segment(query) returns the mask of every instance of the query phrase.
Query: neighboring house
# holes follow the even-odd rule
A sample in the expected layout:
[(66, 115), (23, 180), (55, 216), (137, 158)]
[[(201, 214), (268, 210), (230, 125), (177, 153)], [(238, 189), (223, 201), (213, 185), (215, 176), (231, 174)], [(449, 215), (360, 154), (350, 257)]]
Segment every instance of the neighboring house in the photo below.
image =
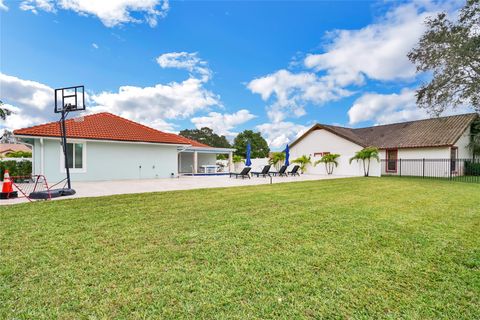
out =
[[(99, 113), (66, 120), (67, 142), (67, 148), (69, 156), (69, 167), (73, 181), (116, 180), (129, 179), (144, 179), (163, 178), (175, 176), (180, 172), (196, 173), (215, 165), (216, 159), (216, 154), (228, 154), (231, 160), (234, 149), (214, 148), (175, 134), (163, 132), (109, 113)], [(44, 174), (50, 182), (54, 182), (65, 178), (64, 159), (60, 139), (59, 122), (49, 123), (13, 131), (16, 137), (33, 146), (33, 174)]]
[(27, 146), (23, 144), (2, 144), (4, 143), (0, 144), (0, 157), (6, 157), (8, 153), (21, 151), (24, 152), (31, 152), (32, 150)]
[[(326, 153), (336, 153), (341, 155), (339, 159), (339, 166), (334, 170), (334, 174), (341, 175), (363, 175), (363, 169), (358, 162), (349, 163), (349, 159), (358, 151), (368, 146), (373, 146), (380, 149), (380, 158), (384, 160), (380, 163), (373, 161), (371, 175), (379, 176), (383, 172), (397, 172), (398, 159), (458, 159), (473, 158), (468, 148), (471, 126), (474, 120), (479, 116), (475, 113), (467, 114), (376, 126), (356, 129), (322, 124), (316, 124), (307, 131), (290, 145), (291, 160), (302, 155), (312, 156), (312, 163), (318, 160)], [(324, 166), (308, 167), (308, 173), (325, 174)]]

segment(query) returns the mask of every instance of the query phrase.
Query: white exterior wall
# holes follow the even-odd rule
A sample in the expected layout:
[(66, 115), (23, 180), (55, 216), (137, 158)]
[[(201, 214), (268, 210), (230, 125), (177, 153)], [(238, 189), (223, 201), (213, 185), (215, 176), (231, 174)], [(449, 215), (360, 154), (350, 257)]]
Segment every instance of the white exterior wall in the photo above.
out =
[[(433, 148), (418, 148), (398, 149), (398, 154), (397, 158), (400, 159), (446, 159), (450, 158), (450, 147), (435, 147)], [(386, 150), (380, 150), (380, 159), (386, 159)]]
[[(349, 160), (355, 153), (363, 149), (363, 147), (343, 138), (324, 129), (319, 129), (311, 132), (296, 144), (290, 148), (290, 162), (303, 155), (311, 156), (312, 162), (313, 163), (321, 158), (320, 156), (314, 157), (314, 153), (327, 152), (339, 154), (341, 155), (338, 159), (339, 165), (334, 169), (333, 174), (335, 175), (352, 176), (363, 176), (364, 174), (362, 162), (353, 161), (350, 165)], [(322, 163), (316, 166), (308, 166), (306, 173), (313, 174), (326, 174), (325, 167)], [(380, 176), (380, 163), (373, 159), (372, 158), (370, 169), (370, 176)]]
[(473, 158), (472, 152), (469, 150), (468, 145), (470, 142), (471, 128), (469, 127), (462, 135), (459, 139), (454, 145), (454, 146), (458, 148), (458, 158), (461, 159), (468, 159)]
[[(450, 173), (450, 147), (439, 147), (435, 148), (420, 148), (398, 149), (396, 167), (397, 165), (396, 171), (386, 171), (387, 161), (382, 162), (382, 169), (381, 167), (382, 174), (391, 175), (437, 177), (449, 177)], [(386, 161), (386, 150), (381, 150), (381, 159)]]
[[(88, 181), (111, 180), (138, 179), (150, 179), (170, 177), (172, 173), (177, 176), (178, 161), (177, 150), (177, 146), (151, 144), (133, 143), (100, 142), (88, 140), (74, 140), (69, 139), (68, 142), (85, 142), (84, 148), (85, 157), (84, 170), (71, 170), (71, 177), (72, 181)], [(67, 177), (63, 168), (63, 159), (60, 141), (55, 139), (44, 139), (43, 149), (44, 159), (43, 166), (45, 175), (49, 184), (53, 184)], [(40, 143), (40, 139), (35, 139), (35, 149), (39, 155), (42, 151), (42, 147)], [(35, 156), (35, 171), (39, 170), (42, 161)]]

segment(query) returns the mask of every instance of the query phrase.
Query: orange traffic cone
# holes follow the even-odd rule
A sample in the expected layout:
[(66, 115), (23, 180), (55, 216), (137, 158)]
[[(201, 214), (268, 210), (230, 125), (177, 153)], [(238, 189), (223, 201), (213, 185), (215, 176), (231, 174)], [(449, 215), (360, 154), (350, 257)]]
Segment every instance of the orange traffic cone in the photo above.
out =
[(2, 188), (2, 192), (0, 194), (0, 199), (6, 199), (17, 198), (18, 196), (18, 192), (13, 190), (13, 182), (10, 178), (8, 170), (5, 170), (4, 175), (4, 179)]
[(12, 193), (13, 191), (12, 182), (10, 178), (8, 170), (5, 170), (4, 175), (4, 179), (2, 189), (2, 193)]

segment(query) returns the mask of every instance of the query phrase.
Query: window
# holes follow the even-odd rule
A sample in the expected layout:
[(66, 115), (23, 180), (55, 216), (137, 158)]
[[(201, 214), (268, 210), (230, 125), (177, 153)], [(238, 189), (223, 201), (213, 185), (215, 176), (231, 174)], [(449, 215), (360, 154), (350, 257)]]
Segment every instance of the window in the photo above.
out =
[(397, 170), (397, 166), (398, 150), (396, 149), (387, 149), (386, 152), (387, 163), (386, 164), (386, 171), (389, 172), (396, 172)]
[[(67, 149), (68, 167), (71, 172), (85, 172), (86, 167), (85, 164), (85, 143), (79, 142), (75, 142), (71, 143), (67, 143)], [(65, 172), (64, 166), (64, 162), (63, 151), (60, 144), (61, 158), (60, 167), (62, 172)]]
[(330, 154), (330, 152), (315, 152), (314, 155), (314, 157), (323, 157), (325, 155)]
[(450, 168), (451, 172), (456, 172), (456, 160), (458, 156), (458, 148), (456, 147), (451, 147), (450, 162)]

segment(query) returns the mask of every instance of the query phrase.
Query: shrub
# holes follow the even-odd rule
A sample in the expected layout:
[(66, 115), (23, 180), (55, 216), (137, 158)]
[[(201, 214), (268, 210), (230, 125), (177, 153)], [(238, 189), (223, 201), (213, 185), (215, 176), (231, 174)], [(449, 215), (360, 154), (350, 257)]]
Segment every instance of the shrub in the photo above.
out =
[(32, 173), (32, 162), (27, 160), (18, 162), (11, 160), (7, 161), (0, 161), (0, 180), (3, 181), (4, 175), (4, 171), (8, 169), (10, 176), (30, 176)]
[(466, 162), (465, 160), (465, 175), (472, 176), (480, 176), (480, 162), (467, 160)]
[(296, 163), (300, 165), (300, 169), (302, 173), (302, 174), (306, 172), (308, 164), (309, 165), (311, 165), (311, 156), (302, 155), (302, 156), (292, 161), (292, 163)]
[(31, 158), (32, 156), (32, 152), (20, 151), (14, 151), (16, 152), (11, 152), (6, 154), (6, 157), (9, 158)]
[(272, 152), (269, 159), (269, 164), (273, 165), (278, 171), (281, 165), (285, 160), (286, 156), (284, 152)]

